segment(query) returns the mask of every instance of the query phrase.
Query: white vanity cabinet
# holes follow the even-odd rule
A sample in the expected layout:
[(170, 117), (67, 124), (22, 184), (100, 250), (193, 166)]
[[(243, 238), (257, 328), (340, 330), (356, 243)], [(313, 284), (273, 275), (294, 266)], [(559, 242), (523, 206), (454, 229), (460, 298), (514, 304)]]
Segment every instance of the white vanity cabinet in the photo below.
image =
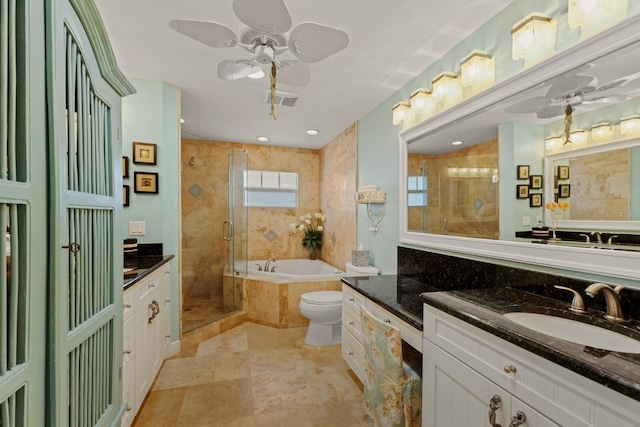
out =
[[(474, 426), (492, 426), (489, 422), (490, 403), (493, 396), (500, 396), (500, 407), (496, 409), (495, 423), (504, 427), (520, 425), (530, 427), (568, 426), (575, 427), (623, 427), (640, 426), (640, 402), (623, 395), (443, 312), (429, 305), (424, 305), (423, 378), (423, 427)], [(511, 418), (518, 416), (518, 410), (526, 416), (526, 422), (519, 424)]]
[(166, 263), (148, 276), (138, 281), (124, 292), (123, 360), (123, 400), (127, 405), (127, 409), (122, 419), (121, 426), (126, 427), (131, 425), (167, 354), (170, 343), (170, 265)]
[(422, 352), (422, 336), (420, 331), (382, 307), (347, 285), (343, 284), (342, 287), (342, 354), (344, 359), (361, 381), (364, 379), (364, 348), (362, 340), (362, 332), (360, 318), (360, 307), (364, 306), (376, 317), (383, 320), (387, 323), (400, 329), (402, 340), (406, 342), (418, 351)]

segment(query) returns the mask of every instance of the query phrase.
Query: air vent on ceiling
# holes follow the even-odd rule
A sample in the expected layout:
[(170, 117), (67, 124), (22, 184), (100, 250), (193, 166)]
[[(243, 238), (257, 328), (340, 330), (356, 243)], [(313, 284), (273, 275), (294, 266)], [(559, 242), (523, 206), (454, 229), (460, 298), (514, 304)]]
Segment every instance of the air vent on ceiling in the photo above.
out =
[[(297, 94), (280, 91), (275, 91), (275, 106), (282, 106), (293, 107), (297, 101), (299, 96)], [(265, 93), (265, 102), (269, 104), (271, 103), (271, 91), (267, 90)]]

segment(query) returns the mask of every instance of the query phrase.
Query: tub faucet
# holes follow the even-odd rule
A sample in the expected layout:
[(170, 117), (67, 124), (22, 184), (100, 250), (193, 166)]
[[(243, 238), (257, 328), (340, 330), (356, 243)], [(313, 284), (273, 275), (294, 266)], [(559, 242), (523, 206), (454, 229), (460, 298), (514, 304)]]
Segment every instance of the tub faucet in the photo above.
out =
[(602, 237), (601, 233), (596, 231), (592, 231), (590, 234), (591, 236), (595, 236), (597, 240), (597, 243), (602, 244)]
[(605, 297), (607, 308), (607, 312), (604, 318), (613, 322), (621, 322), (625, 321), (619, 296), (619, 292), (626, 287), (623, 285), (619, 285), (614, 288), (606, 284), (600, 283), (594, 283), (585, 288), (585, 293), (591, 297), (593, 297), (600, 291), (602, 291)]
[(264, 271), (267, 272), (269, 271), (269, 266), (272, 261), (275, 262), (276, 262), (276, 259), (272, 258), (269, 258), (266, 262), (264, 267)]

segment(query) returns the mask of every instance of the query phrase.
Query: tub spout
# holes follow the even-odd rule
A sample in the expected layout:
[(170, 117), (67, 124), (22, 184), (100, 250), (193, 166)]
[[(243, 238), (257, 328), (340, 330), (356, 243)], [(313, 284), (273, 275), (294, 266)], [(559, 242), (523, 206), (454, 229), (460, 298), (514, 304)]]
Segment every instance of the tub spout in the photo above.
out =
[(262, 271), (262, 266), (260, 264), (256, 263), (255, 265), (259, 266), (258, 267), (258, 271)]
[(269, 267), (271, 262), (276, 262), (276, 259), (272, 258), (269, 258), (266, 262), (264, 267), (264, 271), (267, 272), (269, 271)]

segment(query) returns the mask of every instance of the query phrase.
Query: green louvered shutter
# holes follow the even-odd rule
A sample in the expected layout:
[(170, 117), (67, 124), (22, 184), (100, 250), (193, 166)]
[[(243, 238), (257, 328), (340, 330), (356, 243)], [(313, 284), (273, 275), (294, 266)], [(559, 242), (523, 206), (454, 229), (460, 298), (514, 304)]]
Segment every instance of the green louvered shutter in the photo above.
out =
[(0, 0), (0, 225), (5, 225), (5, 257), (0, 263), (0, 426), (5, 427), (45, 425), (45, 409), (46, 277), (46, 166), (44, 60), (44, 7), (41, 2), (26, 0)]
[(49, 81), (51, 176), (51, 193), (56, 195), (50, 204), (52, 222), (51, 256), (52, 264), (51, 279), (53, 318), (51, 334), (55, 341), (51, 343), (51, 425), (78, 426), (110, 425), (118, 422), (122, 412), (121, 392), (122, 340), (122, 249), (119, 230), (122, 205), (121, 192), (121, 144), (118, 135), (121, 117), (120, 96), (103, 79), (94, 51), (100, 51), (95, 38), (88, 36), (100, 22), (96, 14), (84, 22), (78, 17), (79, 7), (94, 5), (89, 1), (73, 1), (52, 1), (48, 35), (48, 61), (51, 66)]

